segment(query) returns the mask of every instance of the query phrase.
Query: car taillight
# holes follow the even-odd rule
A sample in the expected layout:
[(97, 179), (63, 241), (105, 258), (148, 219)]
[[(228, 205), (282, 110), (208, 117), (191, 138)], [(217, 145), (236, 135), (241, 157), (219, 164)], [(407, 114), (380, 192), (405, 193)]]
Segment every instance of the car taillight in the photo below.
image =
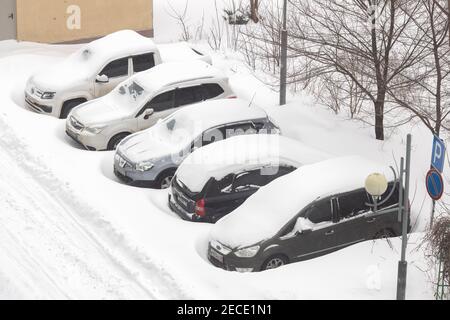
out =
[(205, 201), (206, 200), (202, 199), (196, 202), (195, 210), (195, 213), (197, 216), (204, 217), (206, 213), (205, 205)]

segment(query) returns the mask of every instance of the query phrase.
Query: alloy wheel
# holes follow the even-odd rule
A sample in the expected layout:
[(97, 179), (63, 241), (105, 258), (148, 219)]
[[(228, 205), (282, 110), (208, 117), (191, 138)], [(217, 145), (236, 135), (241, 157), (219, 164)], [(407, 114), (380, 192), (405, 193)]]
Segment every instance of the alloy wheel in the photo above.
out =
[(166, 189), (170, 187), (172, 179), (173, 179), (173, 176), (167, 176), (169, 177), (165, 177), (161, 182), (161, 189)]
[(285, 262), (280, 258), (277, 257), (270, 260), (269, 261), (266, 266), (266, 270), (269, 270), (278, 268), (282, 266), (284, 266)]

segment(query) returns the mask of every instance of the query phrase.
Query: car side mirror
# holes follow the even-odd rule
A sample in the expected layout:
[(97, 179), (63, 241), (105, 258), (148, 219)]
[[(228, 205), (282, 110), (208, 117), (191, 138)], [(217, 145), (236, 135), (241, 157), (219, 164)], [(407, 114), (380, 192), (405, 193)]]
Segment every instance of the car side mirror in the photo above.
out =
[(144, 119), (147, 120), (154, 114), (154, 109), (146, 109), (144, 113)]
[(312, 229), (305, 229), (301, 231), (300, 234), (304, 235), (312, 233)]
[(107, 76), (103, 74), (104, 75), (97, 75), (96, 80), (97, 83), (109, 83), (109, 79), (108, 76)]

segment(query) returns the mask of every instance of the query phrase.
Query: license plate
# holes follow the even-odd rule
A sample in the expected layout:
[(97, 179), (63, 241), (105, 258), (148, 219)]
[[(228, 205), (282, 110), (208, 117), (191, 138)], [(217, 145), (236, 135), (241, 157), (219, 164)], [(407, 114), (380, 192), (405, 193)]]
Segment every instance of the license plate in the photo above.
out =
[(188, 206), (188, 205), (187, 201), (183, 198), (179, 196), (176, 196), (177, 201), (178, 201), (183, 205), (186, 207)]
[(221, 263), (223, 263), (224, 258), (223, 257), (221, 254), (212, 249), (210, 251), (210, 256), (217, 260)]

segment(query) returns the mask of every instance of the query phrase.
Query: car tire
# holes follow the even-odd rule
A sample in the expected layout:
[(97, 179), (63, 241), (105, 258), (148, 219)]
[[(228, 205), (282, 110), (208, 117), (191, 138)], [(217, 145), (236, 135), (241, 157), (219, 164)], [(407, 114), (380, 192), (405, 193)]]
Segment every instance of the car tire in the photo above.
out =
[(377, 232), (374, 237), (374, 240), (380, 239), (384, 239), (391, 238), (396, 236), (394, 232), (390, 229), (386, 228), (388, 229), (383, 229)]
[(156, 181), (155, 187), (162, 190), (170, 187), (170, 184), (175, 174), (176, 170), (174, 169), (170, 169), (161, 173)]
[(127, 133), (120, 133), (111, 138), (108, 144), (108, 150), (111, 151), (116, 150), (120, 142), (129, 135), (131, 134)]
[(283, 266), (288, 264), (289, 263), (289, 259), (284, 255), (273, 255), (265, 261), (261, 269), (263, 271), (275, 269)]
[(73, 99), (75, 100), (70, 100), (65, 102), (63, 105), (60, 116), (60, 119), (67, 119), (68, 116), (72, 110), (73, 109), (79, 105), (87, 101), (86, 99)]

